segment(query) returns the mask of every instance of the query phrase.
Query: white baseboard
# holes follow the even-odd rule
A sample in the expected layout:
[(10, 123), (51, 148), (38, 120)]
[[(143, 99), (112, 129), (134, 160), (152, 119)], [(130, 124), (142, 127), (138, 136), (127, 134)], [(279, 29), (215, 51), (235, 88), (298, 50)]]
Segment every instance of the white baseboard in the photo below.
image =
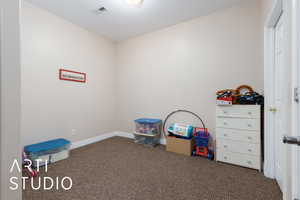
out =
[[(72, 143), (71, 148), (72, 149), (80, 148), (81, 147), (98, 142), (109, 138), (117, 136), (127, 138), (133, 139), (134, 138), (134, 134), (132, 133), (119, 131), (115, 131), (110, 133), (102, 134), (98, 136), (90, 138), (80, 141)], [(166, 143), (165, 137), (160, 139), (160, 144), (165, 145)]]
[(72, 143), (71, 148), (71, 149), (75, 149), (81, 147), (91, 144), (107, 139), (112, 137), (116, 136), (114, 131), (110, 133), (102, 134), (98, 136), (90, 138), (80, 141)]

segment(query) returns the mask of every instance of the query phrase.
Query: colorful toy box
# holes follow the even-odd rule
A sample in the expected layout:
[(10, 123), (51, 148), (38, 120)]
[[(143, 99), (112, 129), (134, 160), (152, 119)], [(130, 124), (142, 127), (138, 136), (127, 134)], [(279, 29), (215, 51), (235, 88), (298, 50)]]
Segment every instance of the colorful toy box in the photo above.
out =
[(174, 124), (173, 124), (168, 128), (168, 132), (175, 136), (184, 138), (188, 139), (192, 138), (193, 134), (193, 130), (194, 130), (193, 126), (189, 125), (185, 125), (176, 123)]

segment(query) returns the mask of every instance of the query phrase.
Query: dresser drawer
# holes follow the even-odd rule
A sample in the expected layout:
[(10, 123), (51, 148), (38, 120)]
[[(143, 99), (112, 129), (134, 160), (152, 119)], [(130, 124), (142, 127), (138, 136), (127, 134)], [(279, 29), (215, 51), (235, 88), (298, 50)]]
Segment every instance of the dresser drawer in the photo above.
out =
[(233, 152), (246, 154), (260, 156), (260, 144), (248, 143), (235, 141), (231, 140), (219, 139), (217, 141), (217, 150), (218, 152), (223, 151), (228, 151)]
[(237, 153), (227, 152), (219, 152), (217, 155), (217, 161), (225, 162), (228, 163), (242, 166), (246, 167), (260, 170), (261, 168), (261, 164), (260, 157), (257, 156), (245, 155)]
[(254, 119), (236, 118), (229, 118), (217, 117), (216, 122), (216, 126), (219, 128), (224, 128), (237, 129), (255, 131), (260, 131), (260, 120), (258, 119)]
[(232, 106), (217, 106), (216, 109), (216, 114), (217, 116), (226, 117), (232, 117), (249, 118), (254, 118), (259, 119), (260, 117), (260, 106), (256, 105), (234, 105)]
[(219, 139), (226, 139), (243, 142), (251, 143), (255, 143), (260, 144), (260, 132), (258, 131), (249, 131), (233, 129), (219, 128), (217, 128), (216, 131), (216, 138)]

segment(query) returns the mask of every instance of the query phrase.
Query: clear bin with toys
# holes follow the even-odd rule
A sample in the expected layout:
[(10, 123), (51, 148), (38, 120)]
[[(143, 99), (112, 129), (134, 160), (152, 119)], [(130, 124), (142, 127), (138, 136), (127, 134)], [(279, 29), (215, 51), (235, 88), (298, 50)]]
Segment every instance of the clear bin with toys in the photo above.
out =
[(135, 120), (135, 133), (134, 131), (135, 138), (135, 142), (139, 144), (144, 144), (154, 146), (158, 144), (159, 144), (161, 133), (162, 124), (162, 120), (158, 119), (140, 118), (142, 119), (139, 119)]

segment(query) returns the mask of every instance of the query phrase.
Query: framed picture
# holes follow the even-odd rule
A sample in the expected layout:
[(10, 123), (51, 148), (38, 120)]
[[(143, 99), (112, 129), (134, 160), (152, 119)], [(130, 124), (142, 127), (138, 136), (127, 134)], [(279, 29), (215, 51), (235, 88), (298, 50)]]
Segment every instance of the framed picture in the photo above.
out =
[(86, 81), (86, 73), (78, 72), (64, 69), (60, 69), (59, 72), (59, 78), (60, 80), (71, 81), (80, 82), (85, 83)]

